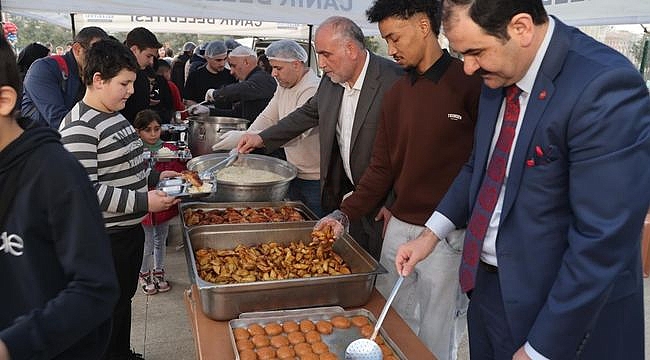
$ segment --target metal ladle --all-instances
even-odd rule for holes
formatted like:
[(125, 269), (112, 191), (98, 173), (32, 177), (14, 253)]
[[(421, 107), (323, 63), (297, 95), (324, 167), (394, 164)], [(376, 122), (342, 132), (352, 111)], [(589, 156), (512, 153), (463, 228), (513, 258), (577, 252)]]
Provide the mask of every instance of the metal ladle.
[(201, 172), (200, 175), (201, 178), (207, 178), (211, 176), (218, 169), (224, 168), (230, 166), (238, 159), (239, 155), (237, 148), (233, 148), (229, 153), (228, 157), (214, 165), (211, 166)]
[(373, 333), (369, 339), (362, 338), (354, 341), (347, 346), (345, 353), (345, 360), (379, 360), (383, 359), (382, 351), (378, 344), (374, 341), (393, 301), (405, 277), (400, 276), (393, 288), (383, 308), (379, 318), (375, 325)]

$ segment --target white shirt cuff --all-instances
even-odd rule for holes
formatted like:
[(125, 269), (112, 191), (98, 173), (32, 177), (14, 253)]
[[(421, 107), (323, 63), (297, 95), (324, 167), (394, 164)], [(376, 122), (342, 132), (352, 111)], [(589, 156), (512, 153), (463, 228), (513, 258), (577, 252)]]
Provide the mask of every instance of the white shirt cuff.
[(533, 360), (550, 360), (538, 352), (531, 346), (529, 342), (525, 342), (524, 349), (527, 355)]
[(427, 221), (424, 225), (429, 229), (440, 239), (444, 239), (457, 227), (448, 218), (441, 213), (436, 210)]

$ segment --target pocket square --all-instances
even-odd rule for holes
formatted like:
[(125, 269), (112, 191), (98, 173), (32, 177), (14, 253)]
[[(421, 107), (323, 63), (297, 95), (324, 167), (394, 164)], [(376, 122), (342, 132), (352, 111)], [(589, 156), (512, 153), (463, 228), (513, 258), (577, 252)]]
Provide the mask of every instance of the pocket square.
[(533, 149), (533, 153), (531, 157), (526, 160), (526, 166), (531, 167), (538, 165), (542, 165), (547, 164), (557, 159), (557, 149), (554, 145), (550, 145), (546, 147), (540, 145), (536, 145)]
[(462, 115), (458, 114), (450, 113), (448, 113), (448, 117), (450, 120), (457, 121), (462, 120)]

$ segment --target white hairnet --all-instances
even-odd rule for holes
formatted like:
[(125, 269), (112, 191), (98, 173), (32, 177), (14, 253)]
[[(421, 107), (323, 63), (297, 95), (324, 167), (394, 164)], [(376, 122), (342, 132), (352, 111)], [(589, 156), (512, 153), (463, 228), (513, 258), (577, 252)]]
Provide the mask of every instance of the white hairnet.
[(227, 53), (227, 49), (225, 44), (223, 41), (217, 40), (209, 43), (208, 43), (206, 47), (204, 56), (207, 57), (213, 57), (221, 55), (225, 55)]
[(183, 46), (182, 52), (193, 52), (196, 47), (196, 45), (195, 43), (190, 41), (191, 42), (186, 42)]
[(193, 54), (194, 54), (202, 58), (204, 57), (206, 44), (204, 43), (201, 44), (195, 48)]
[(297, 61), (306, 62), (307, 60), (307, 54), (303, 47), (296, 42), (292, 40), (284, 39), (286, 40), (279, 40), (272, 43), (266, 48), (265, 53), (270, 60), (286, 61), (287, 62)]
[(241, 46), (241, 44), (235, 40), (231, 38), (225, 40), (225, 44), (228, 50), (232, 50), (237, 47), (240, 46)]
[(250, 47), (244, 46), (238, 46), (230, 52), (229, 56), (232, 57), (247, 57), (251, 56), (257, 58), (256, 52), (252, 49)]

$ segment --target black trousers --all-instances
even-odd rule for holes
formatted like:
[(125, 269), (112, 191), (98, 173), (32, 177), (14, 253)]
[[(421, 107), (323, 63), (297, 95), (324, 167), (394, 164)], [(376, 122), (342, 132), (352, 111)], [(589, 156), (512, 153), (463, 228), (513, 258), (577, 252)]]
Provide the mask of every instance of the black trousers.
[(113, 313), (113, 327), (109, 344), (104, 359), (126, 359), (130, 353), (130, 342), (131, 320), (132, 313), (131, 309), (133, 297), (137, 288), (139, 272), (142, 262), (144, 243), (144, 232), (142, 226), (138, 224), (137, 226), (115, 233), (110, 233), (109, 236), (111, 240), (113, 260), (120, 288), (120, 296)]

